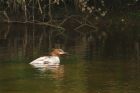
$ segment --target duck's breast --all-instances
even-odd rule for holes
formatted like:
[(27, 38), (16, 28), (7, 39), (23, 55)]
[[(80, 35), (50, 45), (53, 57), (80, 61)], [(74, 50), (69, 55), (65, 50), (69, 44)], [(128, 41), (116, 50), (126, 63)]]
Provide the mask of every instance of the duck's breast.
[(60, 60), (59, 57), (55, 56), (51, 56), (48, 60), (48, 65), (59, 65), (60, 64)]

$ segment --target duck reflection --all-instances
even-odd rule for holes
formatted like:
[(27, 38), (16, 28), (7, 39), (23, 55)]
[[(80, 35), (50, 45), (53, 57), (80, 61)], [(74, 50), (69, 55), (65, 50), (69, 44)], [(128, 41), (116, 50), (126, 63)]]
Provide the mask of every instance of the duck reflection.
[[(46, 78), (47, 77), (53, 79), (63, 79), (64, 75), (64, 65), (58, 65), (54, 66), (50, 66), (42, 67), (38, 67), (32, 66), (40, 72), (38, 73), (40, 78)], [(38, 76), (37, 75), (37, 77), (38, 77)]]

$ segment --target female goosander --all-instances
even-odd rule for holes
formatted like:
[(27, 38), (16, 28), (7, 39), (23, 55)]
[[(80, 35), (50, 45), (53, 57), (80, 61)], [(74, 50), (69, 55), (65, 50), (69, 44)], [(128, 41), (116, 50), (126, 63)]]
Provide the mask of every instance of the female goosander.
[(65, 52), (61, 49), (54, 49), (51, 53), (50, 51), (50, 56), (46, 56), (40, 57), (36, 59), (29, 63), (35, 67), (42, 67), (53, 66), (57, 66), (61, 63), (60, 62), (59, 56), (67, 53)]

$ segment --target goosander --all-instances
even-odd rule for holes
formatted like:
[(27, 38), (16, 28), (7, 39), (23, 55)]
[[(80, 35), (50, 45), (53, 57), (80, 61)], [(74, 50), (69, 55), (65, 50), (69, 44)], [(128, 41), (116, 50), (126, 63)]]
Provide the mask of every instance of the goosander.
[(51, 53), (50, 51), (50, 56), (46, 56), (40, 57), (36, 59), (29, 63), (35, 67), (38, 67), (36, 68), (41, 67), (54, 66), (58, 66), (60, 63), (60, 58), (59, 60), (60, 55), (66, 54), (66, 52), (65, 52), (61, 49), (54, 49)]

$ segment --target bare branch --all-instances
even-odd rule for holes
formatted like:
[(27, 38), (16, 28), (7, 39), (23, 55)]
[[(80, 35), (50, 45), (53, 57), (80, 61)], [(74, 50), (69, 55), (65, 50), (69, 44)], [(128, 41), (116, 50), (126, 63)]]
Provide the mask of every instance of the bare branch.
[(93, 26), (94, 25), (83, 24), (79, 26), (74, 29), (74, 30), (79, 31), (77, 30), (83, 27), (86, 27), (87, 26), (93, 29), (96, 29), (93, 31), (97, 31), (97, 27)]
[(41, 1), (37, 0), (39, 8), (41, 15), (43, 13), (40, 3), (40, 2)]
[[(59, 25), (60, 26), (64, 24), (65, 22), (73, 17), (82, 17), (79, 15), (73, 15), (69, 16), (62, 21)], [(82, 23), (78, 20), (76, 20), (77, 22), (81, 24)]]

